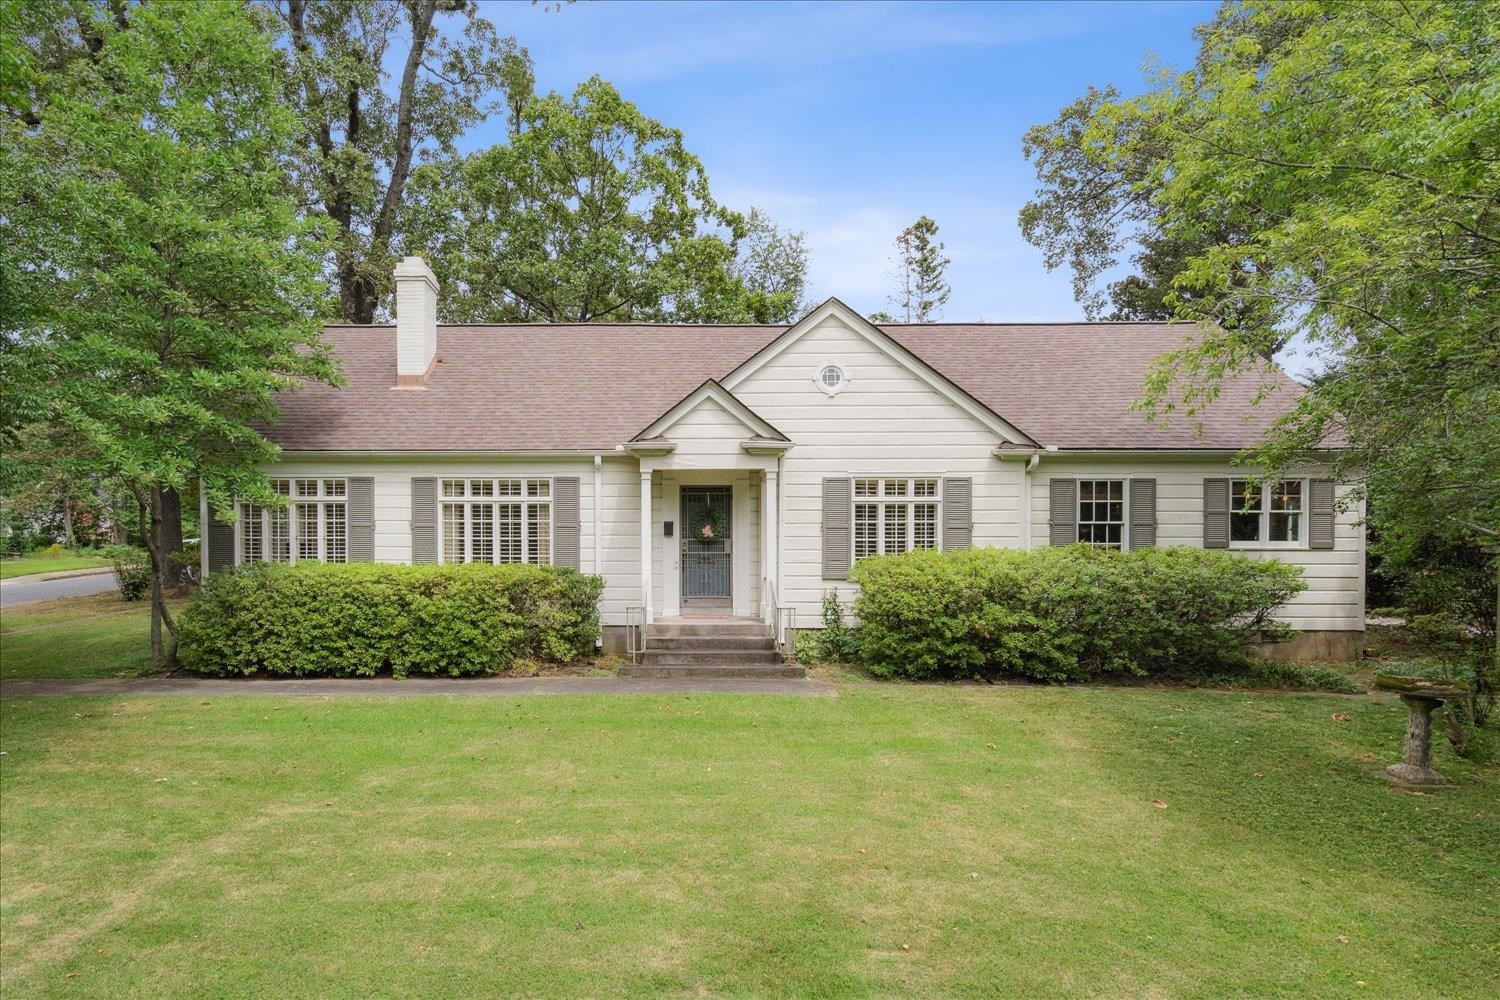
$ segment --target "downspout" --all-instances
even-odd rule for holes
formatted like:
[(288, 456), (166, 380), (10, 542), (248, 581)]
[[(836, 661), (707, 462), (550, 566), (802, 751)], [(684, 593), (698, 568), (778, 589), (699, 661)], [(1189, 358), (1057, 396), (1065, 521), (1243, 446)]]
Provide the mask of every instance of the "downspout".
[(1032, 488), (1031, 473), (1039, 464), (1040, 452), (1033, 452), (1023, 467), (1021, 486), (1021, 533), (1022, 549), (1028, 551), (1033, 548), (1032, 529)]
[(200, 476), (199, 485), (199, 510), (200, 584), (207, 581), (209, 570), (209, 531), (210, 525), (208, 509), (208, 504), (204, 487), (204, 481)]
[[(593, 553), (592, 568), (594, 573), (603, 579), (603, 539), (602, 535), (603, 519), (603, 487), (602, 454), (595, 454), (593, 460)], [(601, 624), (600, 634), (596, 639), (596, 648), (603, 648), (603, 638), (602, 625), (603, 617), (601, 608), (600, 620)]]

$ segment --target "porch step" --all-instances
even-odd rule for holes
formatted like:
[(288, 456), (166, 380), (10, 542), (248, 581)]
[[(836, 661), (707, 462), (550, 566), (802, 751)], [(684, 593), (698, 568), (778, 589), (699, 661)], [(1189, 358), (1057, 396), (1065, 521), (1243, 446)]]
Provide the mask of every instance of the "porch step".
[(780, 662), (780, 656), (774, 648), (753, 650), (731, 649), (661, 650), (648, 647), (641, 655), (642, 663), (687, 665), (707, 663), (712, 664), (774, 664)]
[(775, 650), (774, 640), (768, 635), (660, 635), (652, 634), (649, 639), (649, 650), (678, 650), (683, 651), (706, 650)]
[(727, 663), (721, 662), (685, 663), (665, 663), (648, 661), (638, 664), (628, 664), (621, 667), (619, 673), (622, 678), (651, 679), (704, 678), (737, 679), (763, 679), (768, 680), (806, 677), (804, 668), (796, 664), (772, 663)]
[(658, 637), (714, 636), (768, 636), (769, 632), (766, 625), (759, 621), (743, 619), (700, 619), (669, 622), (655, 622), (648, 627), (648, 635), (653, 640)]

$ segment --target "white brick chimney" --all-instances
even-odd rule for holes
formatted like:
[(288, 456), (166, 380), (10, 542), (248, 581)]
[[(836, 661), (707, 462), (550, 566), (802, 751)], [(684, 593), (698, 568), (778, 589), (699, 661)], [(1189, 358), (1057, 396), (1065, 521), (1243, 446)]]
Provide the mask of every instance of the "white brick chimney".
[(407, 256), (399, 263), (394, 271), (397, 354), (397, 388), (419, 388), (424, 387), (435, 361), (437, 352), (436, 314), (437, 310), (438, 286), (436, 278), (424, 259), (416, 256)]

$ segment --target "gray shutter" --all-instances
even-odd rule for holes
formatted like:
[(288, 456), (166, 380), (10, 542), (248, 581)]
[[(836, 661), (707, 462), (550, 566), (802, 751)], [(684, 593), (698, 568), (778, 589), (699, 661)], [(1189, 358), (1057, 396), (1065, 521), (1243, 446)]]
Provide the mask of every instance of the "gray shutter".
[(580, 477), (556, 477), (553, 482), (553, 564), (580, 570)]
[(374, 552), (373, 477), (350, 477), (347, 482), (347, 515), (348, 521), (347, 556), (348, 562), (374, 562)]
[(433, 563), (437, 561), (437, 490), (438, 482), (436, 477), (414, 477), (411, 481), (411, 512), (412, 564)]
[(1231, 490), (1229, 478), (1204, 478), (1203, 483), (1203, 548), (1208, 549), (1224, 549), (1229, 547)]
[(1131, 550), (1154, 546), (1156, 542), (1156, 531), (1157, 515), (1156, 508), (1157, 484), (1155, 478), (1133, 478), (1128, 481), (1130, 514), (1129, 535), (1129, 546)]
[(1054, 478), (1049, 481), (1049, 545), (1062, 546), (1078, 542), (1077, 520), (1078, 505), (1076, 480), (1068, 478)]
[(203, 533), (203, 542), (207, 547), (209, 574), (234, 567), (235, 525), (222, 522), (210, 511), (206, 532)]
[(942, 484), (943, 494), (943, 504), (942, 549), (947, 550), (969, 549), (972, 545), (972, 479), (965, 477), (945, 477)]
[(1335, 485), (1332, 479), (1315, 479), (1310, 482), (1309, 495), (1309, 508), (1310, 512), (1308, 544), (1310, 549), (1334, 549), (1335, 525)]
[(826, 580), (847, 580), (852, 560), (851, 535), (852, 524), (851, 501), (851, 481), (847, 478), (829, 478), (822, 480), (822, 578)]

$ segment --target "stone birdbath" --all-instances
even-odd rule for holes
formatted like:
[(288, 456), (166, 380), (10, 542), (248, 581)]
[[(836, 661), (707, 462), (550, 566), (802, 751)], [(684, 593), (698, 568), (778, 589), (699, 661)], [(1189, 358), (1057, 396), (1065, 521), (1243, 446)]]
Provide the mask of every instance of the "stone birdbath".
[(1393, 780), (1412, 785), (1445, 785), (1450, 781), (1430, 767), (1431, 729), (1431, 714), (1445, 701), (1464, 697), (1469, 693), (1467, 688), (1451, 684), (1417, 678), (1388, 675), (1376, 675), (1374, 685), (1377, 689), (1395, 692), (1408, 707), (1409, 717), (1403, 761), (1386, 767), (1386, 775)]

